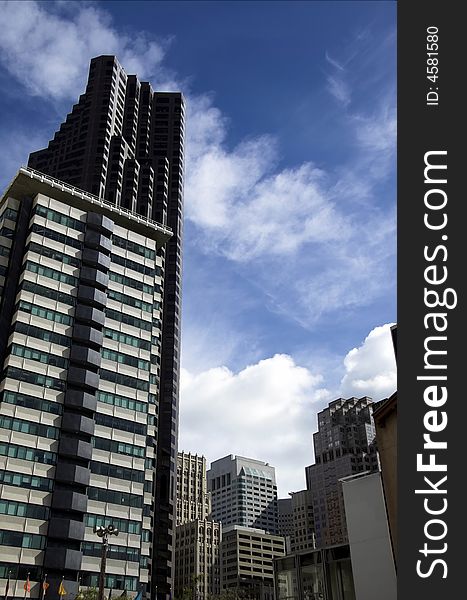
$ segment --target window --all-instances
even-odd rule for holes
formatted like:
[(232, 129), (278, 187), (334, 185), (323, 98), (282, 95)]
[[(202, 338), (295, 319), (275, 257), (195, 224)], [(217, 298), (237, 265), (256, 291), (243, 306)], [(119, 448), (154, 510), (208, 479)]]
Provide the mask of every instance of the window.
[(69, 255), (43, 245), (40, 245), (34, 242), (30, 242), (25, 250), (28, 251), (34, 252), (34, 253), (68, 265), (76, 267), (80, 267), (80, 261), (78, 258), (70, 256)]
[(154, 292), (154, 287), (147, 284), (141, 281), (126, 277), (117, 273), (110, 271), (109, 274), (109, 280), (125, 285), (152, 295)]
[(46, 540), (45, 536), (24, 533), (13, 531), (0, 530), (0, 545), (36, 549), (44, 549)]
[(132, 444), (128, 444), (104, 438), (97, 437), (93, 437), (92, 443), (94, 448), (112, 452), (113, 452), (131, 456), (139, 457), (143, 458), (145, 455), (145, 448), (140, 446), (136, 446)]
[(43, 217), (54, 222), (61, 223), (59, 224), (78, 230), (76, 231), (85, 232), (85, 222), (75, 219), (63, 214), (53, 210), (37, 204), (34, 209), (33, 213)]
[(6, 429), (19, 432), (51, 439), (59, 439), (59, 429), (55, 427), (32, 422), (5, 416), (0, 416), (0, 428)]
[(0, 455), (35, 462), (40, 462), (46, 464), (56, 464), (57, 455), (51, 452), (29, 448), (17, 445), (4, 443), (0, 443)]
[(68, 359), (55, 355), (16, 344), (12, 344), (11, 349), (11, 354), (20, 357), (40, 362), (48, 365), (66, 369), (68, 365)]
[(67, 336), (47, 330), (18, 321), (17, 321), (15, 325), (15, 332), (21, 334), (39, 339), (56, 344), (64, 346), (71, 346), (71, 338)]
[(113, 330), (108, 328), (104, 328), (103, 333), (106, 338), (112, 339), (115, 341), (129, 345), (146, 350), (151, 351), (151, 342), (143, 339)]
[(133, 270), (152, 277), (156, 276), (156, 269), (153, 267), (149, 267), (141, 263), (138, 263), (134, 261), (120, 256), (116, 254), (112, 254), (111, 257), (112, 262), (119, 265)]
[(53, 480), (41, 477), (22, 474), (23, 473), (15, 473), (3, 470), (0, 470), (0, 483), (7, 485), (10, 485), (23, 488), (34, 489), (50, 492), (53, 487)]
[(128, 420), (107, 415), (100, 413), (96, 413), (95, 418), (96, 424), (129, 432), (145, 436), (147, 432), (147, 428), (145, 424), (139, 423), (132, 420)]
[(37, 274), (41, 276), (47, 277), (52, 279), (75, 287), (78, 283), (78, 278), (61, 272), (54, 269), (48, 268), (30, 261), (26, 261), (25, 265), (25, 269), (29, 271)]
[(31, 293), (35, 294), (66, 304), (73, 306), (75, 305), (76, 301), (74, 297), (70, 295), (48, 287), (33, 283), (24, 279), (21, 285), (22, 289)]
[(145, 413), (147, 412), (147, 404), (136, 400), (113, 394), (107, 392), (97, 391), (97, 397), (98, 401), (103, 402), (107, 404), (113, 405), (132, 410)]
[(111, 319), (117, 321), (121, 322), (139, 329), (142, 329), (147, 331), (151, 331), (152, 327), (151, 322), (143, 320), (128, 314), (123, 313), (107, 308), (105, 311), (106, 316)]
[(5, 500), (0, 500), (0, 514), (30, 518), (42, 520), (48, 520), (49, 512), (49, 507), (25, 503)]
[(111, 524), (121, 532), (140, 535), (141, 531), (141, 523), (136, 521), (129, 520), (106, 516), (91, 514), (87, 514), (85, 517), (85, 525), (92, 528), (102, 526), (107, 526)]
[(149, 382), (147, 381), (121, 374), (114, 371), (110, 371), (100, 368), (100, 375), (101, 379), (114, 383), (132, 388), (143, 391), (149, 391)]
[(143, 496), (99, 488), (89, 487), (88, 490), (88, 499), (107, 503), (111, 503), (123, 506), (128, 506), (136, 508), (143, 508)]
[(66, 325), (71, 325), (73, 321), (72, 317), (68, 315), (39, 306), (24, 301), (20, 301), (17, 307), (17, 309), (30, 314), (36, 316), (59, 323)]
[(65, 381), (60, 380), (55, 378), (26, 371), (18, 368), (9, 366), (5, 371), (5, 377), (10, 378), (44, 387), (61, 391), (64, 391), (66, 386)]
[[(108, 298), (124, 304), (138, 308), (146, 312), (152, 313), (153, 309), (153, 304), (148, 303), (137, 298), (112, 290), (113, 289), (108, 289), (107, 294)], [(159, 303), (154, 303), (157, 305)]]
[(149, 371), (150, 367), (150, 362), (146, 360), (139, 359), (139, 358), (105, 348), (102, 348), (101, 352), (102, 358), (115, 362), (122, 364), (128, 365), (136, 368), (144, 370)]

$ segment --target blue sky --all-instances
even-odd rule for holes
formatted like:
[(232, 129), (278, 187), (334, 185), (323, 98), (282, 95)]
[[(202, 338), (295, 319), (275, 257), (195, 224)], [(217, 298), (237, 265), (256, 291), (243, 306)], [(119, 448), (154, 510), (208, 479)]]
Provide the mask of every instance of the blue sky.
[(304, 487), (304, 467), (313, 461), (311, 436), (316, 427), (316, 412), (338, 395), (369, 395), (378, 400), (395, 390), (395, 367), (387, 324), (395, 321), (395, 250), (396, 3), (390, 2), (197, 2), (1, 2), (0, 81), (4, 92), (0, 100), (2, 154), (0, 164), (2, 188), (31, 152), (44, 146), (84, 89), (90, 57), (115, 53), (127, 71), (152, 82), (157, 89), (183, 90), (188, 104), (182, 343), (181, 449), (205, 454), (209, 461), (232, 452), (274, 463), (281, 494)]

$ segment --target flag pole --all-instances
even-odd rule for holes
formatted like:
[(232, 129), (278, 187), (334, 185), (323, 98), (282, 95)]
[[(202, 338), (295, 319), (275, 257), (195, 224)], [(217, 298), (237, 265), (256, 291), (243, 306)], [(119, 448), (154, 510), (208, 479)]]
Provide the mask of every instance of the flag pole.
[(26, 600), (28, 592), (30, 591), (30, 572), (28, 572), (26, 581), (24, 585), (25, 594), (24, 596), (25, 600)]
[(12, 570), (8, 570), (8, 576), (6, 585), (5, 590), (4, 596), (4, 600), (7, 600), (9, 592), (10, 585), (11, 571)]

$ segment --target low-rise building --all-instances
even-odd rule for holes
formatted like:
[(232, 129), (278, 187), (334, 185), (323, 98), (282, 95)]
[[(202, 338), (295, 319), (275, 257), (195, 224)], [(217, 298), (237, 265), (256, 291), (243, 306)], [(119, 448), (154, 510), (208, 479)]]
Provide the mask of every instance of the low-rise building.
[(285, 555), (285, 544), (283, 536), (268, 534), (264, 530), (237, 526), (230, 526), (224, 530), (221, 548), (222, 577), (221, 584), (223, 592), (232, 592), (246, 600), (274, 600), (274, 568), (273, 564), (275, 559)]

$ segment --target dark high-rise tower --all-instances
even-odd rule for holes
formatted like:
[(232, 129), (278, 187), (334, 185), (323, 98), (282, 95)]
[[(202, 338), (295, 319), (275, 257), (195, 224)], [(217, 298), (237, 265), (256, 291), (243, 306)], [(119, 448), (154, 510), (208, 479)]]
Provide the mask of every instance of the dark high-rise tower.
[(159, 252), (163, 266), (163, 301), (157, 439), (153, 440), (156, 453), (154, 492), (155, 496), (151, 579), (153, 597), (156, 592), (162, 597), (171, 593), (172, 575), (172, 552), (174, 528), (174, 498), (176, 486), (177, 460), (181, 295), (184, 137), (184, 100), (181, 94), (154, 91), (149, 83), (141, 82), (133, 75), (127, 76), (114, 56), (100, 56), (92, 60), (86, 90), (46, 148), (30, 154), (29, 167), (77, 187), (150, 220), (169, 226), (173, 234), (168, 243)]
[(339, 480), (347, 476), (366, 471), (377, 471), (379, 467), (378, 456), (375, 441), (375, 427), (372, 415), (374, 405), (369, 397), (353, 398), (346, 399), (340, 398), (330, 403), (327, 408), (318, 413), (318, 431), (313, 434), (315, 464), (306, 468), (307, 487), (311, 492), (315, 533), (317, 547), (323, 547), (346, 543), (348, 542), (342, 489)]

